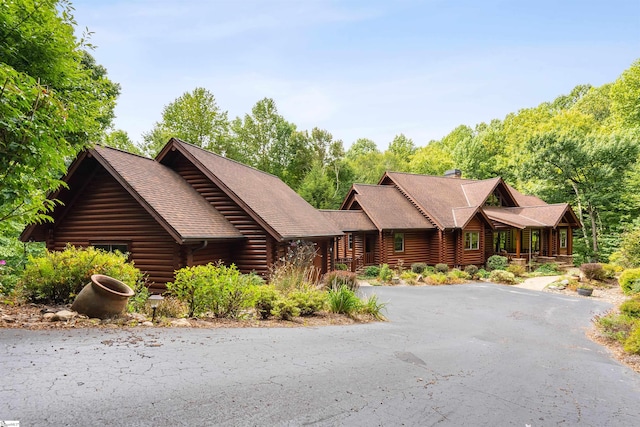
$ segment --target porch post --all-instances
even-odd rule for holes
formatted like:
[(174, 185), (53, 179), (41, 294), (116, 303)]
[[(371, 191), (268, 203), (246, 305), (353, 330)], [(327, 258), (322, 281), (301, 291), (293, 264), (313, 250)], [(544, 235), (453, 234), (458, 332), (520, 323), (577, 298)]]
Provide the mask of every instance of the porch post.
[(571, 226), (568, 226), (567, 229), (567, 255), (572, 255), (572, 234), (572, 230)]
[(520, 258), (521, 248), (521, 236), (522, 234), (520, 229), (517, 229), (516, 232), (516, 258)]
[(547, 256), (553, 256), (553, 229), (551, 228), (549, 228), (548, 233), (547, 252)]

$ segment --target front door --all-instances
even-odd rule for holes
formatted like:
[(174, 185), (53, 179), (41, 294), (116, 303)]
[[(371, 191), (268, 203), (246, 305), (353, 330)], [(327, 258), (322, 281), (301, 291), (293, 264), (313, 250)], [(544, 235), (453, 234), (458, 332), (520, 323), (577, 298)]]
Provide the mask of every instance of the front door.
[(375, 264), (375, 248), (376, 236), (372, 235), (367, 235), (365, 239), (365, 265), (371, 265)]

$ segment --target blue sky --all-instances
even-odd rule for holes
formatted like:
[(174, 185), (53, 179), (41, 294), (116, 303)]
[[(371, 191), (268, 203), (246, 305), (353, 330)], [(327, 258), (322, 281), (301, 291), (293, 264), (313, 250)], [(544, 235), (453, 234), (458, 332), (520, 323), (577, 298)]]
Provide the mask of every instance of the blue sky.
[(115, 127), (127, 131), (133, 140), (141, 143), (143, 134), (160, 120), (163, 107), (185, 92), (202, 86), (214, 94), (220, 107), (232, 118), (249, 113), (255, 103), (266, 96), (274, 99), (281, 115), (301, 129), (324, 128), (347, 146), (362, 136), (373, 140), (384, 150), (396, 134), (403, 133), (420, 146), (442, 137), (460, 124), (473, 125), (551, 100), (582, 83), (597, 86), (614, 80), (640, 56), (640, 0), (540, 0), (424, 1), (234, 0), (126, 0), (120, 1), (74, 0), (79, 31), (88, 26), (96, 60), (107, 68), (110, 78), (123, 86), (116, 110)]

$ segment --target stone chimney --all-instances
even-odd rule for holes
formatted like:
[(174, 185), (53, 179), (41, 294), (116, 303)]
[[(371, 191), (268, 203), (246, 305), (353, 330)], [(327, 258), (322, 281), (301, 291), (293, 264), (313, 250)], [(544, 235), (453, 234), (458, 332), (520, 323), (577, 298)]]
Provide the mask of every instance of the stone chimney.
[(451, 169), (453, 170), (449, 170), (445, 171), (444, 176), (450, 178), (461, 178), (462, 174), (461, 170), (459, 169)]

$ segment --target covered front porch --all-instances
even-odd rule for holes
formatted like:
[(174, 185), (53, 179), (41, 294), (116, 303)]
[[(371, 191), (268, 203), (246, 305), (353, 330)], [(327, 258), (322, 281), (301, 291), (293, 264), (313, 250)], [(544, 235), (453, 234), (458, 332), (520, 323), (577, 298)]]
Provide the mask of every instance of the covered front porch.
[(568, 224), (558, 227), (528, 227), (518, 228), (501, 225), (489, 232), (486, 248), (488, 249), (487, 258), (492, 255), (499, 255), (507, 257), (510, 263), (524, 265), (554, 263), (563, 265), (573, 263), (572, 246), (572, 228)]

